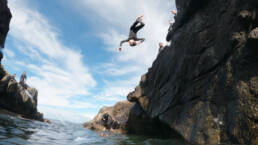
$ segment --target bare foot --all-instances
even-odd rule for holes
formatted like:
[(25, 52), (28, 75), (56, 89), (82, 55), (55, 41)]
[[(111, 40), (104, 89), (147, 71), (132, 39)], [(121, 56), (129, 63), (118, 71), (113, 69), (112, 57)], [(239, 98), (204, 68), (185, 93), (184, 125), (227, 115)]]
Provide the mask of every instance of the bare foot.
[(144, 15), (142, 15), (138, 17), (139, 21), (141, 22)]
[(172, 14), (176, 15), (177, 13), (177, 11), (175, 10), (170, 11), (172, 12)]

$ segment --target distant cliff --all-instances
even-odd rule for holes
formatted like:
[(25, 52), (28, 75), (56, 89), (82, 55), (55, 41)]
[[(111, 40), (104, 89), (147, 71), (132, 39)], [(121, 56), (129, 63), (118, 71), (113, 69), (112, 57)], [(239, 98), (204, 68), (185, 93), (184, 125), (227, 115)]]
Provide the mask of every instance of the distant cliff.
[[(165, 125), (170, 129), (170, 133), (181, 136), (190, 143), (214, 145), (222, 143), (246, 145), (258, 145), (258, 36), (258, 0), (176, 0), (176, 4), (178, 11), (175, 23), (171, 32), (169, 32), (167, 38), (171, 41), (171, 45), (166, 47), (158, 56), (149, 70), (142, 78), (140, 83), (133, 92), (128, 95), (128, 100), (136, 103), (144, 114), (151, 119), (156, 120)], [(127, 124), (130, 124), (131, 129), (142, 127), (151, 126), (148, 123), (139, 125), (137, 123), (138, 116), (132, 123), (130, 115)], [(161, 133), (166, 130), (160, 129)], [(136, 129), (134, 133), (139, 133)]]
[[(47, 121), (43, 119), (43, 114), (38, 112), (37, 109), (37, 103), (38, 91), (34, 88), (30, 88), (32, 87), (22, 85), (16, 81), (14, 77), (4, 70), (3, 66), (1, 64), (0, 69), (0, 113), (15, 114), (26, 118), (33, 119), (41, 121)], [(8, 32), (9, 30), (9, 24), (12, 16), (10, 11), (7, 5), (7, 1), (5, 0), (0, 0), (0, 43), (1, 47), (4, 47), (5, 40)]]

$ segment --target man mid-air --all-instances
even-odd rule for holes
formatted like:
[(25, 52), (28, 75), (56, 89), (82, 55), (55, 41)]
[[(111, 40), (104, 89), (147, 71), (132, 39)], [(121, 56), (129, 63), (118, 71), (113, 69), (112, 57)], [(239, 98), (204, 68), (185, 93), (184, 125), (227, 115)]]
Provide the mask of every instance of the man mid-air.
[[(142, 38), (137, 38), (137, 32), (145, 26), (145, 25), (142, 21), (142, 17), (145, 15), (141, 15), (141, 16), (137, 18), (137, 19), (130, 28), (130, 31), (128, 39), (121, 41), (119, 49), (120, 52), (122, 49), (122, 44), (126, 42), (129, 42), (130, 46), (134, 46), (139, 45), (146, 39)], [(140, 42), (137, 42), (138, 41)]]

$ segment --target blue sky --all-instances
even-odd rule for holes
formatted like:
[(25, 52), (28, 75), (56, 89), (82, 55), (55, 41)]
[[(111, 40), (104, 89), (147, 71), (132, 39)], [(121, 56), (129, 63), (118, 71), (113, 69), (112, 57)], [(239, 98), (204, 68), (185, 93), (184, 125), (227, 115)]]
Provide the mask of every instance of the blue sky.
[[(5, 56), (3, 63), (8, 72), (17, 74), (17, 81), (22, 72), (26, 70), (28, 77), (27, 83), (31, 86), (37, 88), (39, 92), (39, 111), (44, 113), (45, 117), (76, 122), (83, 122), (97, 114), (101, 107), (114, 105), (118, 101), (125, 100), (128, 93), (133, 90), (140, 80), (141, 75), (145, 74), (158, 54), (158, 42), (164, 42), (168, 27), (168, 22), (172, 17), (169, 10), (174, 9), (174, 0), (57, 0), (9, 0), (9, 6), (13, 15), (11, 22), (9, 34), (6, 41)], [(118, 52), (119, 42), (127, 37), (130, 26), (136, 18), (141, 14), (145, 14), (144, 20), (146, 24), (144, 28), (138, 35), (146, 38), (146, 40), (142, 45), (132, 48), (125, 44), (122, 52)]]

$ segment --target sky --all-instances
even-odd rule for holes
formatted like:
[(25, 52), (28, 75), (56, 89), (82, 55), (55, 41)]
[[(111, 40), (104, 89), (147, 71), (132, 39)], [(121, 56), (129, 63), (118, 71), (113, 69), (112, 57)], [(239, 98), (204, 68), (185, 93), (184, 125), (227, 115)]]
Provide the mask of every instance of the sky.
[[(19, 76), (25, 71), (27, 72), (27, 84), (38, 90), (38, 110), (47, 118), (82, 123), (94, 117), (103, 106), (111, 106), (120, 101), (125, 100), (128, 93), (132, 91), (138, 84), (142, 75), (145, 74), (158, 54), (158, 42), (165, 42), (165, 38), (169, 26), (168, 22), (173, 18), (170, 11), (175, 8), (174, 0), (57, 0), (9, 0), (8, 4), (13, 15), (4, 51), (4, 56), (3, 64), (5, 68), (9, 73), (17, 75), (16, 80), (19, 80)], [(118, 51), (120, 41), (126, 39), (128, 35), (130, 26), (140, 14), (144, 14), (145, 27), (138, 33), (138, 37), (143, 37), (147, 40), (139, 46), (135, 47), (129, 47), (128, 44), (124, 44), (122, 53)]]

